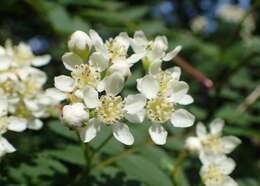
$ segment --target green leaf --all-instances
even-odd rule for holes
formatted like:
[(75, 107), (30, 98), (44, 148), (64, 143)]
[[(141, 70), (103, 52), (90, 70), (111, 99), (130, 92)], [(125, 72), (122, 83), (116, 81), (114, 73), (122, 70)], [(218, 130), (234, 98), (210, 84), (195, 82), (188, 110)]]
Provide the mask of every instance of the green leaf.
[(50, 121), (48, 124), (48, 128), (53, 132), (63, 137), (71, 140), (78, 141), (78, 138), (75, 132), (76, 131), (69, 130), (68, 127), (64, 126), (64, 124), (59, 121)]
[(121, 159), (116, 162), (119, 167), (125, 172), (129, 178), (134, 179), (135, 179), (146, 184), (150, 186), (156, 186), (160, 185), (167, 186), (172, 186), (172, 184), (169, 177), (160, 169), (152, 162), (147, 160), (146, 158), (136, 155), (132, 155)]

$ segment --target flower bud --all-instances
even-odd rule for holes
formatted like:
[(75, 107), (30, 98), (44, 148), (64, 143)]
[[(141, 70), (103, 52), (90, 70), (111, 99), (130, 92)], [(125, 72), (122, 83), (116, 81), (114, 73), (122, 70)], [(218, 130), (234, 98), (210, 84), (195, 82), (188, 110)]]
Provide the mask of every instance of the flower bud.
[(92, 45), (91, 39), (90, 38), (85, 32), (81, 31), (77, 30), (79, 31), (75, 31), (71, 36), (69, 41), (68, 42), (68, 46), (71, 52), (73, 52), (81, 57), (83, 60), (87, 58), (91, 49)]
[(74, 127), (79, 127), (83, 125), (83, 123), (89, 119), (89, 113), (85, 110), (85, 106), (81, 103), (76, 103), (69, 105), (65, 105), (63, 108), (63, 116), (62, 116), (64, 121), (69, 125), (67, 126)]

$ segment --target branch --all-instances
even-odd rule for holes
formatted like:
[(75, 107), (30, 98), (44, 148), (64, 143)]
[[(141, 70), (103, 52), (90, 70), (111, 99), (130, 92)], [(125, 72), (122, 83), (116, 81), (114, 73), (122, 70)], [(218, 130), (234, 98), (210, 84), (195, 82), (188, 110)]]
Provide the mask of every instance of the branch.
[(208, 78), (201, 72), (197, 69), (191, 65), (184, 59), (181, 57), (177, 56), (174, 58), (174, 62), (180, 66), (184, 71), (192, 76), (198, 81), (205, 87), (209, 90), (212, 90), (214, 87), (213, 81)]

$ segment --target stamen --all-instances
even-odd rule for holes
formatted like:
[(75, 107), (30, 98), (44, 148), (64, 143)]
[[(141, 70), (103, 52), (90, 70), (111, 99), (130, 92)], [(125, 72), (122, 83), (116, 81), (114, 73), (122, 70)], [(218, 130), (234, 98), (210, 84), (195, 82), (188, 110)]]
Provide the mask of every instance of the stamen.
[(122, 119), (124, 115), (124, 109), (123, 111), (124, 103), (121, 96), (115, 96), (117, 97), (110, 95), (104, 95), (106, 96), (101, 96), (100, 101), (101, 101), (101, 105), (97, 110), (97, 114), (99, 119), (103, 122), (107, 124), (111, 124), (116, 123)]

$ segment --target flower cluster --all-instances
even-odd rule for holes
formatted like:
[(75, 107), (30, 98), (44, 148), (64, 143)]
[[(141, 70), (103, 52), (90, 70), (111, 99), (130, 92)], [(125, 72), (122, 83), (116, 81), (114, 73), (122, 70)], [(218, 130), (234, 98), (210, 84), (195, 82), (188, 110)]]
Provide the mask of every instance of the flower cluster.
[[(188, 127), (192, 125), (195, 119), (193, 115), (187, 111), (178, 107), (180, 105), (186, 105), (193, 102), (192, 97), (187, 94), (189, 88), (188, 84), (180, 80), (181, 68), (175, 67), (165, 70), (160, 69), (163, 61), (169, 61), (177, 55), (181, 48), (179, 45), (172, 51), (168, 52), (168, 42), (166, 36), (158, 36), (153, 40), (148, 40), (142, 31), (135, 31), (133, 38), (129, 37), (127, 33), (121, 33), (114, 38), (110, 38), (105, 41), (93, 30), (90, 30), (88, 34), (81, 31), (77, 31), (72, 34), (68, 43), (69, 52), (65, 53), (62, 58), (65, 68), (70, 71), (70, 76), (64, 75), (57, 76), (54, 81), (56, 89), (54, 97), (58, 97), (67, 101), (62, 110), (62, 118), (68, 127), (75, 129), (79, 134), (83, 142), (90, 142), (97, 134), (103, 125), (112, 127), (114, 137), (123, 144), (130, 145), (134, 144), (134, 138), (125, 122), (136, 123), (142, 123), (146, 120), (153, 124), (149, 129), (149, 133), (153, 141), (157, 144), (162, 144), (166, 143), (167, 132), (162, 125), (170, 121), (176, 127)], [(142, 62), (146, 72), (144, 77), (137, 80), (137, 89), (140, 93), (122, 97), (120, 94), (124, 87), (126, 79), (131, 75), (131, 67), (137, 62)]]
[(53, 106), (59, 102), (53, 97), (51, 93), (53, 89), (44, 90), (43, 87), (47, 79), (46, 73), (36, 68), (37, 67), (47, 64), (50, 60), (50, 55), (35, 56), (32, 52), (30, 47), (24, 43), (20, 43), (16, 46), (12, 45), (11, 41), (7, 41), (4, 47), (0, 45), (0, 157), (6, 153), (13, 152), (15, 149), (2, 135), (9, 130), (17, 132), (22, 132), (27, 128), (37, 130), (42, 127), (43, 123), (40, 119), (49, 116), (53, 110)]
[(226, 155), (230, 153), (241, 143), (240, 139), (234, 136), (226, 136), (222, 137), (222, 132), (224, 125), (224, 120), (217, 118), (211, 122), (209, 126), (210, 131), (208, 134), (206, 128), (202, 123), (198, 123), (196, 127), (196, 131), (197, 137), (188, 137), (186, 141), (186, 146), (189, 150), (193, 151), (198, 152), (201, 161), (203, 165), (200, 172), (201, 177), (203, 181), (206, 186), (237, 186), (237, 183), (229, 176), (235, 168), (235, 162), (231, 158), (227, 158)]

